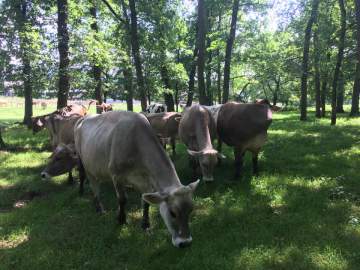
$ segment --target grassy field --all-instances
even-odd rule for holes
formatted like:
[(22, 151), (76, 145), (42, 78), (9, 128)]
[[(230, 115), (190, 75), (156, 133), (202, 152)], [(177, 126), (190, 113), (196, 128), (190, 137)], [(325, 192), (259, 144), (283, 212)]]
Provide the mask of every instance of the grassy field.
[[(140, 227), (141, 211), (139, 194), (129, 191), (128, 224), (122, 228), (118, 226), (115, 219), (117, 206), (114, 191), (110, 185), (103, 188), (107, 213), (102, 216), (95, 213), (88, 184), (84, 196), (79, 198), (77, 185), (67, 186), (65, 175), (47, 183), (40, 180), (39, 174), (51, 153), (43, 151), (47, 143), (47, 133), (43, 132), (34, 136), (22, 126), (11, 124), (22, 119), (22, 110), (0, 108), (0, 122), (9, 125), (4, 134), (4, 140), (17, 151), (0, 152), (0, 269), (189, 269), (360, 269), (360, 118), (352, 119), (340, 116), (337, 127), (330, 127), (328, 119), (316, 120), (312, 114), (308, 123), (299, 122), (297, 113), (291, 112), (277, 113), (269, 132), (269, 139), (260, 158), (260, 177), (251, 177), (251, 156), (246, 156), (244, 179), (240, 181), (233, 181), (233, 155), (230, 148), (224, 148), (227, 160), (216, 170), (214, 183), (200, 185), (195, 196), (196, 209), (191, 219), (192, 247), (185, 249), (177, 249), (172, 246), (170, 238), (156, 208), (151, 208), (152, 230), (145, 234)], [(182, 183), (188, 183), (191, 175), (184, 146), (180, 142), (177, 146), (178, 155), (174, 162)], [(34, 114), (44, 113), (40, 108)]]

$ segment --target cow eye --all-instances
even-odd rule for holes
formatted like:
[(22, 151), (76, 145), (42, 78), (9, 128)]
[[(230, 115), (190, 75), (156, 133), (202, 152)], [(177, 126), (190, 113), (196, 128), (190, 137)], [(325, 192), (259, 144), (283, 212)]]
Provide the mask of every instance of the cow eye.
[(170, 210), (170, 214), (172, 218), (176, 218), (176, 215), (174, 211)]

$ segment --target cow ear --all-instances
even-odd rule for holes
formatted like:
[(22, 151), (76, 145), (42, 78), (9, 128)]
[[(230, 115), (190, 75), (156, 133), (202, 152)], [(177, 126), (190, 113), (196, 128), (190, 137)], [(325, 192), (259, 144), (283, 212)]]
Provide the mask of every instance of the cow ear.
[(175, 117), (175, 121), (180, 122), (182, 117), (180, 115), (179, 117)]
[(194, 151), (187, 149), (188, 154), (195, 157), (198, 157), (202, 155), (202, 152), (200, 151)]
[(159, 192), (156, 192), (152, 193), (145, 193), (142, 195), (142, 199), (147, 202), (151, 204), (159, 204), (167, 199), (168, 195), (164, 194), (160, 194)]
[(200, 182), (200, 179), (198, 179), (198, 180), (194, 182), (189, 184), (188, 186), (188, 188), (189, 186), (192, 191), (193, 193), (195, 191)]

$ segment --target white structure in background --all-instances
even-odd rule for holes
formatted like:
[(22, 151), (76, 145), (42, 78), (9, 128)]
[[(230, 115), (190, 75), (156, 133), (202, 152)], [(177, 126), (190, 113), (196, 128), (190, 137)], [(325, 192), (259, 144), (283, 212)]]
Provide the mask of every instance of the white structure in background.
[(167, 106), (164, 104), (159, 103), (156, 103), (148, 105), (145, 111), (147, 113), (156, 113), (167, 112)]

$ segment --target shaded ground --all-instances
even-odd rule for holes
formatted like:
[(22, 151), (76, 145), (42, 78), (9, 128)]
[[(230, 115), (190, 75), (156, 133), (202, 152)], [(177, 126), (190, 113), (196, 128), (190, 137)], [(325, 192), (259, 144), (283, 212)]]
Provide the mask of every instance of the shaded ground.
[[(299, 123), (297, 114), (288, 112), (278, 114), (270, 129), (268, 142), (260, 158), (261, 175), (256, 178), (252, 178), (250, 155), (246, 156), (244, 179), (234, 182), (233, 154), (230, 148), (225, 148), (226, 160), (216, 171), (214, 183), (200, 186), (196, 194), (196, 210), (192, 218), (191, 228), (194, 241), (190, 248), (182, 250), (173, 248), (167, 231), (155, 208), (151, 209), (152, 230), (145, 234), (140, 228), (140, 194), (129, 191), (129, 224), (121, 228), (115, 223), (116, 203), (114, 191), (110, 185), (104, 187), (103, 194), (108, 212), (102, 216), (97, 215), (93, 208), (91, 193), (87, 185), (84, 197), (79, 197), (77, 185), (67, 186), (65, 175), (50, 182), (41, 182), (39, 175), (50, 153), (43, 150), (47, 144), (45, 131), (34, 137), (29, 131), (17, 126), (9, 127), (4, 135), (4, 140), (13, 147), (14, 151), (0, 152), (0, 269), (250, 269), (360, 269), (360, 221), (359, 197), (360, 193), (360, 119), (341, 118), (337, 127), (330, 127), (328, 119), (319, 121), (312, 118), (307, 123)], [(189, 182), (191, 174), (184, 146), (178, 143), (175, 164), (181, 180), (185, 183)], [(17, 202), (25, 202), (20, 207), (16, 207)]]

